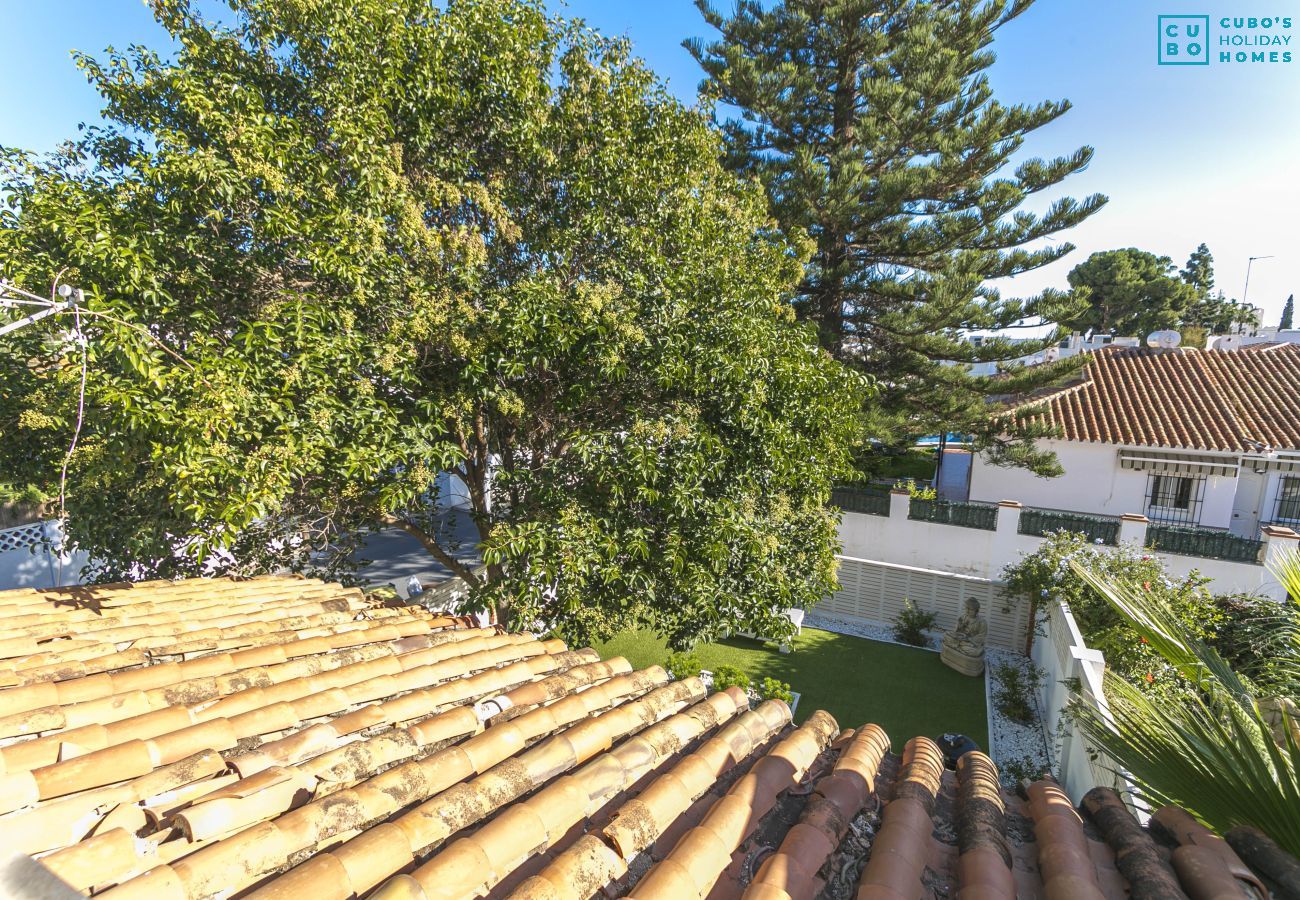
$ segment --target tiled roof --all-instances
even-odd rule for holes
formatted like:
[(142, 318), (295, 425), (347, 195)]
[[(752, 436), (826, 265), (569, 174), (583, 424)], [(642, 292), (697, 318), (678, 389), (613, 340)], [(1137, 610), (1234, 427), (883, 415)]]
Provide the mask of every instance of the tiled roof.
[(846, 731), (821, 710), (795, 728), (784, 702), (750, 703), (737, 688), (710, 694), (698, 677), (672, 681), (658, 666), (634, 672), (627, 662), (409, 607), (385, 607), (353, 589), (302, 579), (273, 577), (0, 593), (0, 847), (26, 854), (0, 870), (0, 893), (18, 881), (58, 897), (42, 879), (51, 872), (77, 892), (112, 898), (463, 898), (482, 896), (531, 900), (609, 896), (770, 900), (798, 898), (1097, 898), (1163, 890), (1258, 883), (1229, 847), (1177, 809), (1163, 811), (1153, 832), (1140, 828), (1112, 793), (1089, 794), (1082, 816), (1051, 782), (1036, 782), (1023, 799), (1003, 793), (989, 758), (972, 751), (948, 772), (937, 744), (917, 737), (895, 754), (885, 733), (873, 724)]
[(1108, 348), (1091, 354), (1081, 380), (1054, 391), (1020, 401), (1016, 412), (1028, 419), (1059, 428), (1065, 440), (1199, 450), (1244, 451), (1252, 440), (1276, 449), (1300, 449), (1300, 345), (1280, 344), (1234, 351), (1186, 349)]

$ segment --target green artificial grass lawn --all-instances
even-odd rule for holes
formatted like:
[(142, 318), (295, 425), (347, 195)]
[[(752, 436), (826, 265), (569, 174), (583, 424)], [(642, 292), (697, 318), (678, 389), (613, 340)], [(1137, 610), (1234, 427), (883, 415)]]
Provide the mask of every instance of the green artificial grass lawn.
[[(941, 664), (938, 653), (805, 628), (789, 654), (780, 654), (774, 645), (738, 637), (714, 644), (701, 644), (692, 651), (708, 671), (727, 664), (745, 671), (756, 688), (765, 676), (789, 683), (801, 695), (795, 719), (802, 721), (816, 709), (826, 709), (844, 729), (874, 722), (886, 730), (896, 751), (912, 736), (925, 735), (934, 738), (948, 731), (967, 735), (988, 751), (987, 719), (983, 677), (973, 678), (961, 675)], [(669, 653), (664, 642), (650, 631), (628, 631), (596, 646), (602, 657), (624, 656), (635, 668), (664, 663)]]

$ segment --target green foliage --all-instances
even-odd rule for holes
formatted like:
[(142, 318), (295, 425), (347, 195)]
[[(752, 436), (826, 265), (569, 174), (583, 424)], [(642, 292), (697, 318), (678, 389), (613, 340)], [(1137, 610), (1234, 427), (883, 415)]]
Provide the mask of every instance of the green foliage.
[(43, 504), (53, 498), (35, 484), (17, 484), (0, 482), (0, 503), (12, 503), (28, 505)]
[(1004, 569), (1002, 576), (1009, 594), (1029, 604), (1036, 614), (1050, 598), (1067, 603), (1089, 647), (1103, 652), (1109, 671), (1142, 691), (1155, 694), (1182, 690), (1180, 675), (1107, 601), (1076, 575), (1073, 565), (1081, 565), (1099, 577), (1134, 584), (1170, 610), (1199, 640), (1213, 640), (1226, 617), (1207, 587), (1210, 581), (1194, 573), (1182, 579), (1169, 576), (1159, 558), (1131, 545), (1108, 547), (1089, 542), (1083, 535), (1061, 531), (1050, 535), (1036, 551)]
[[(0, 162), (0, 275), (45, 293), (56, 275), (85, 289), (91, 355), (86, 427), (71, 466), (70, 533), (108, 579), (346, 565), (354, 542), (370, 527), (400, 526), (475, 588), (472, 599), (511, 623), (558, 623), (577, 642), (639, 622), (682, 645), (737, 627), (774, 635), (783, 625), (773, 610), (811, 605), (834, 587), (835, 516), (825, 506), (832, 480), (847, 474), (867, 382), (830, 359), (784, 301), (801, 274), (801, 251), (772, 232), (763, 194), (721, 168), (718, 138), (705, 116), (678, 103), (621, 42), (548, 15), (534, 0), (323, 0), (307, 4), (235, 0), (231, 29), (201, 20), (184, 0), (157, 0), (156, 14), (179, 48), (173, 60), (144, 49), (78, 60), (104, 98), (110, 122), (48, 159), (5, 150)], [(56, 324), (26, 330), (0, 359), (0, 477), (48, 488), (71, 434), (77, 356)], [(488, 571), (483, 579), (459, 563), (432, 525), (445, 471), (465, 483)]]
[(919, 481), (929, 481), (933, 479), (936, 469), (936, 451), (931, 448), (908, 448), (899, 452), (878, 451), (860, 454), (856, 461), (858, 469), (870, 478), (902, 480), (910, 478)]
[[(1257, 827), (1291, 854), (1300, 853), (1300, 722), (1280, 704), (1280, 721), (1271, 722), (1262, 709), (1279, 705), (1272, 696), (1258, 693), (1158, 595), (1145, 589), (1139, 581), (1104, 575), (1072, 561), (1071, 568), (1170, 668), (1178, 672), (1187, 688), (1169, 697), (1154, 696), (1113, 675), (1108, 678), (1109, 717), (1081, 699), (1074, 704), (1075, 714), (1093, 741), (1136, 779), (1139, 796), (1154, 808), (1170, 803), (1180, 804), (1220, 833), (1241, 825)], [(1300, 557), (1292, 553), (1275, 568), (1275, 575), (1290, 592), (1291, 622), (1300, 622)], [(1294, 669), (1300, 664), (1300, 628), (1286, 627), (1284, 664)]]
[(903, 643), (915, 646), (927, 647), (931, 644), (928, 632), (936, 626), (937, 616), (934, 612), (925, 612), (916, 607), (909, 599), (905, 599), (902, 611), (894, 620), (893, 631), (895, 639)]
[(1037, 719), (1037, 708), (1034, 698), (1043, 681), (1044, 671), (1033, 665), (1027, 674), (1020, 666), (1004, 663), (997, 666), (995, 673), (995, 687), (993, 691), (993, 700), (996, 707), (1003, 715), (1012, 720), (1024, 724), (1031, 724)]
[(764, 677), (761, 682), (758, 690), (759, 696), (765, 700), (778, 699), (789, 705), (793, 703), (794, 699), (790, 685), (770, 677)]
[(1018, 784), (1022, 782), (1039, 780), (1043, 776), (1042, 766), (1027, 755), (1004, 760), (999, 764), (1000, 771), (1005, 783)]
[(989, 48), (999, 28), (1029, 8), (1033, 0), (903, 4), (881, 0), (786, 0), (740, 3), (726, 16), (705, 0), (695, 0), (707, 23), (721, 33), (719, 40), (687, 42), (707, 76), (703, 91), (742, 114), (725, 124), (732, 167), (764, 184), (773, 214), (788, 237), (810, 241), (814, 252), (795, 301), (800, 317), (816, 325), (824, 347), (880, 379), (882, 394), (870, 412), (867, 431), (890, 445), (909, 435), (956, 429), (971, 434), (1000, 460), (1056, 474), (1054, 457), (1034, 447), (1031, 434), (1001, 435), (987, 416), (986, 399), (1050, 384), (1083, 363), (1080, 359), (1012, 370), (997, 378), (971, 375), (966, 366), (940, 366), (940, 361), (975, 362), (1009, 360), (1051, 345), (1058, 337), (1050, 332), (1030, 346), (994, 338), (975, 345), (961, 336), (972, 330), (994, 331), (1060, 314), (1068, 299), (1056, 290), (1023, 300), (1004, 297), (988, 282), (1049, 265), (1074, 248), (1052, 237), (1082, 222), (1104, 204), (1104, 197), (1058, 198), (1039, 216), (1022, 206), (1087, 166), (1093, 153), (1086, 147), (1056, 159), (1022, 158), (1026, 136), (1056, 120), (1070, 108), (1067, 101), (1008, 106), (996, 101), (986, 73), (996, 57)]
[(698, 675), (702, 669), (701, 661), (695, 654), (680, 651), (669, 654), (664, 665), (669, 674), (675, 679), (680, 679), (692, 677)]
[(748, 675), (738, 668), (728, 665), (720, 665), (713, 671), (713, 689), (719, 691), (732, 687), (737, 687), (746, 692), (750, 689), (751, 681)]
[(1185, 266), (1179, 274), (1182, 280), (1194, 289), (1198, 297), (1208, 297), (1215, 286), (1215, 279), (1212, 255), (1207, 244), (1201, 243), (1190, 256)]
[(1078, 331), (1142, 337), (1161, 329), (1180, 329), (1185, 347), (1203, 347), (1208, 335), (1227, 333), (1237, 326), (1255, 324), (1255, 314), (1236, 300), (1229, 300), (1222, 291), (1213, 292), (1215, 282), (1213, 257), (1204, 242), (1190, 256), (1185, 267), (1179, 272), (1169, 258), (1132, 248), (1095, 253), (1068, 275), (1081, 312), (1061, 322)]
[(926, 500), (937, 500), (937, 491), (932, 485), (919, 483), (910, 477), (895, 482), (893, 489), (907, 492), (911, 498)]
[(1285, 303), (1279, 324), (1279, 330), (1288, 330), (1294, 328), (1294, 318), (1295, 302), (1294, 295), (1289, 295)]
[(1086, 302), (1077, 315), (1061, 320), (1063, 324), (1079, 332), (1143, 337), (1156, 330), (1176, 328), (1182, 323), (1185, 311), (1197, 300), (1196, 289), (1179, 278), (1172, 260), (1133, 248), (1096, 252), (1069, 273), (1068, 279), (1076, 299)]

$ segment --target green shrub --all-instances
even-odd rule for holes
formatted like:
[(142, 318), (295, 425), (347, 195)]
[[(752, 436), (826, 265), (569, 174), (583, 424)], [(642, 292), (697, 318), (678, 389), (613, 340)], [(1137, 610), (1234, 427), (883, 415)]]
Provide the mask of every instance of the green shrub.
[(739, 669), (728, 665), (721, 665), (713, 672), (713, 686), (714, 690), (720, 691), (733, 686), (738, 687), (745, 691), (749, 690), (751, 683), (749, 676)]
[(682, 652), (674, 652), (669, 655), (665, 664), (665, 668), (673, 678), (678, 680), (698, 675), (701, 671), (702, 665), (698, 657), (692, 653)]
[(764, 700), (779, 699), (788, 705), (793, 703), (793, 694), (790, 685), (773, 678), (765, 677), (760, 684), (758, 693)]
[(1003, 715), (1012, 720), (1024, 724), (1030, 724), (1036, 720), (1036, 710), (1033, 695), (1041, 685), (1044, 672), (1034, 665), (1027, 675), (1018, 665), (1000, 664), (995, 671), (997, 685), (993, 692), (994, 705)]
[(935, 488), (927, 484), (919, 483), (911, 478), (898, 480), (893, 486), (894, 490), (904, 490), (908, 492), (910, 497), (923, 500), (935, 500), (937, 497), (937, 492)]
[(1073, 560), (1104, 579), (1136, 586), (1167, 609), (1199, 639), (1213, 645), (1227, 616), (1206, 586), (1210, 581), (1195, 572), (1187, 576), (1172, 576), (1150, 551), (1131, 545), (1109, 547), (1092, 543), (1084, 535), (1062, 531), (1050, 535), (1037, 551), (1002, 571), (1008, 594), (1029, 603), (1037, 624), (1052, 598), (1067, 603), (1089, 647), (1103, 652), (1108, 670), (1147, 692), (1181, 690), (1180, 676), (1105, 599), (1072, 571), (1069, 564)]
[(909, 601), (905, 599), (903, 609), (894, 621), (893, 633), (895, 638), (902, 643), (922, 647), (929, 646), (929, 638), (927, 631), (935, 627), (937, 618), (935, 613), (921, 611)]

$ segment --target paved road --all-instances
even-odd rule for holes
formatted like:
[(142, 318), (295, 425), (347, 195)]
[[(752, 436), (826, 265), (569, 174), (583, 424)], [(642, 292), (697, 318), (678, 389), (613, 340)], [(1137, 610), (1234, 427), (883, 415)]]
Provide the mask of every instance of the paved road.
[[(396, 528), (383, 530), (369, 535), (356, 556), (369, 561), (357, 574), (373, 587), (392, 585), (402, 597), (406, 597), (406, 583), (413, 574), (418, 577), (426, 588), (451, 577), (451, 573), (427, 552), (415, 538)], [(442, 540), (452, 539), (460, 543), (460, 548), (452, 553), (457, 559), (473, 564), (481, 562), (476, 546), (477, 532), (468, 516), (462, 512), (443, 522), (439, 535)]]

